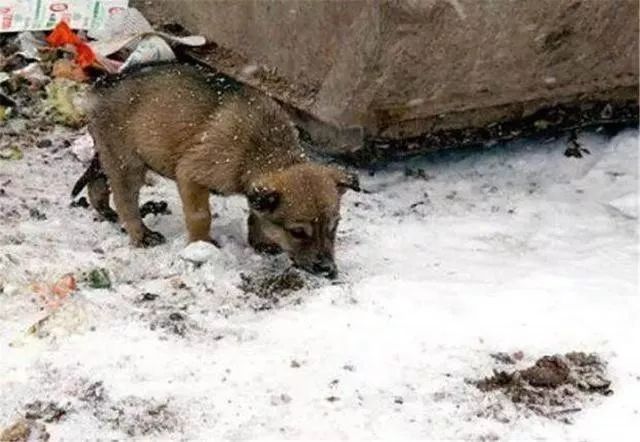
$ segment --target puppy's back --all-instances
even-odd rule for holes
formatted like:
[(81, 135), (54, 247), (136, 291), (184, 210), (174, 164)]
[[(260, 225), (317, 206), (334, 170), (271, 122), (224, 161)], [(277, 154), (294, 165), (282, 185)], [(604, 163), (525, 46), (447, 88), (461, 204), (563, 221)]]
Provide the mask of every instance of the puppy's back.
[(134, 146), (143, 153), (149, 147), (155, 150), (170, 151), (180, 147), (181, 141), (198, 131), (200, 127), (230, 95), (242, 93), (242, 88), (219, 75), (206, 76), (204, 71), (197, 67), (174, 64), (144, 67), (136, 71), (102, 82), (94, 88), (90, 111), (91, 130), (93, 134), (102, 140), (103, 144), (117, 148), (124, 145)]

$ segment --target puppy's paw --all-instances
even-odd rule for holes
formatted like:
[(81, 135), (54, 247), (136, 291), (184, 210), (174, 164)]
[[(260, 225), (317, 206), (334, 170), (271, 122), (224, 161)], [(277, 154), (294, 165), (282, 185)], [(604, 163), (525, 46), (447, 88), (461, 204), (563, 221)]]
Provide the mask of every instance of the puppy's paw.
[(109, 208), (106, 208), (99, 212), (102, 218), (106, 221), (113, 223), (117, 223), (118, 219), (118, 215), (117, 214), (113, 209)]
[(139, 247), (147, 248), (157, 246), (165, 243), (166, 241), (164, 236), (158, 232), (147, 230), (143, 236), (140, 240), (133, 240), (132, 242), (134, 246)]

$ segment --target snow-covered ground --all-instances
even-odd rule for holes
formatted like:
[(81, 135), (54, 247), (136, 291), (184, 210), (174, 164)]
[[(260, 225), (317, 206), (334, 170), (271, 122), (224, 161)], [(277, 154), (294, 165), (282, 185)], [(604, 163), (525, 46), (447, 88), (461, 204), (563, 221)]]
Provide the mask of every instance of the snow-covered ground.
[[(224, 246), (210, 261), (198, 267), (178, 257), (186, 242), (175, 184), (160, 179), (145, 191), (144, 199), (166, 199), (173, 214), (147, 218), (149, 225), (169, 238), (166, 245), (148, 250), (131, 250), (125, 235), (108, 223), (94, 222), (91, 210), (69, 207), (69, 190), (84, 167), (67, 149), (31, 149), (22, 160), (0, 162), (0, 285), (0, 428), (11, 424), (36, 400), (58, 404), (67, 414), (45, 425), (53, 440), (135, 439), (200, 440), (278, 439), (583, 440), (636, 440), (640, 423), (640, 315), (638, 307), (638, 130), (627, 130), (612, 138), (583, 132), (578, 141), (591, 152), (582, 158), (565, 158), (566, 139), (524, 141), (477, 151), (450, 151), (400, 165), (361, 180), (368, 193), (346, 194), (336, 250), (341, 273), (337, 283), (305, 276), (307, 287), (284, 298), (270, 310), (261, 307), (262, 300), (241, 290), (241, 275), (284, 270), (286, 259), (257, 257), (246, 245), (246, 205), (240, 198), (212, 200), (219, 217), (214, 222), (214, 235)], [(498, 392), (484, 394), (464, 380), (489, 376), (495, 364), (491, 352), (524, 352), (523, 367), (543, 355), (575, 351), (596, 352), (607, 361), (614, 394), (585, 403), (570, 425), (518, 409)], [(32, 283), (54, 282), (67, 273), (75, 274), (80, 289), (53, 312), (33, 290)], [(112, 289), (92, 289), (80, 280), (82, 271), (106, 267), (114, 284)], [(35, 334), (26, 330), (48, 315)]]

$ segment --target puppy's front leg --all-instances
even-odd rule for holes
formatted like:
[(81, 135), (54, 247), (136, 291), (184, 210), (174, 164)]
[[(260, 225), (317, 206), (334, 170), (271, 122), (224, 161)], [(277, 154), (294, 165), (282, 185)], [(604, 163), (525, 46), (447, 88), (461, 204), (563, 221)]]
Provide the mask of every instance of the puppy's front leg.
[(209, 203), (209, 189), (185, 178), (178, 176), (177, 179), (178, 187), (182, 203), (184, 215), (190, 242), (199, 241), (207, 241), (218, 245), (210, 238), (211, 215)]

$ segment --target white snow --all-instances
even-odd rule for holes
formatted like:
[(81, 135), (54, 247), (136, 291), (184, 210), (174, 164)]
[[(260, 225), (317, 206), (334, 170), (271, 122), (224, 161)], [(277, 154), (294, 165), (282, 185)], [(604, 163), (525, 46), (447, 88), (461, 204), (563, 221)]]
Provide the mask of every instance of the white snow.
[(73, 140), (74, 141), (70, 147), (70, 149), (75, 156), (82, 162), (88, 164), (94, 156), (93, 140), (90, 134), (86, 133)]
[(220, 253), (219, 249), (211, 243), (203, 241), (199, 241), (188, 244), (179, 254), (179, 256), (186, 261), (199, 264), (209, 261)]
[[(257, 299), (240, 291), (241, 273), (284, 269), (288, 264), (284, 257), (268, 258), (255, 255), (246, 243), (246, 204), (239, 198), (211, 199), (217, 215), (212, 233), (224, 247), (197, 267), (179, 258), (187, 245), (175, 184), (162, 180), (144, 190), (144, 199), (167, 199), (173, 215), (146, 218), (147, 225), (167, 236), (168, 244), (149, 250), (130, 249), (126, 236), (113, 224), (94, 222), (91, 210), (68, 207), (68, 194), (83, 165), (68, 151), (28, 150), (21, 161), (0, 162), (0, 184), (7, 195), (0, 195), (0, 283), (5, 289), (0, 298), (0, 428), (13, 423), (33, 400), (53, 401), (70, 409), (59, 422), (46, 424), (53, 441), (122, 438), (176, 440), (300, 439), (563, 440), (606, 441), (636, 440), (640, 418), (640, 375), (638, 287), (638, 130), (627, 130), (612, 138), (592, 133), (580, 134), (579, 142), (592, 153), (579, 159), (563, 156), (567, 139), (522, 141), (478, 151), (450, 151), (410, 162), (409, 167), (423, 169), (426, 179), (405, 176), (402, 164), (361, 180), (368, 193), (346, 194), (337, 245), (337, 259), (341, 274), (336, 283), (308, 276), (308, 288), (291, 295), (270, 310), (256, 311)], [(526, 366), (542, 355), (575, 351), (595, 352), (608, 361), (614, 395), (596, 398), (573, 416), (572, 425), (522, 412), (497, 393), (486, 395), (464, 381), (490, 375), (495, 363), (489, 353), (523, 351)], [(90, 289), (85, 283), (42, 323), (35, 337), (27, 329), (50, 312), (29, 286), (35, 282), (54, 282), (68, 272), (77, 276), (95, 267), (107, 268), (114, 285), (112, 289)], [(103, 401), (82, 401), (88, 386), (99, 381), (104, 389)], [(144, 408), (165, 404), (170, 417), (157, 421)], [(161, 432), (137, 434), (146, 418)], [(485, 412), (497, 403), (504, 407), (498, 420)], [(32, 206), (47, 214), (46, 221), (29, 218)], [(142, 299), (145, 292), (159, 295), (153, 300)]]

